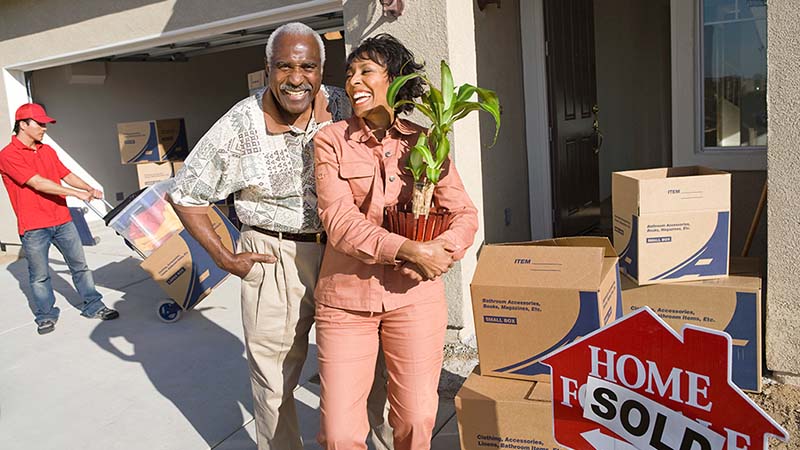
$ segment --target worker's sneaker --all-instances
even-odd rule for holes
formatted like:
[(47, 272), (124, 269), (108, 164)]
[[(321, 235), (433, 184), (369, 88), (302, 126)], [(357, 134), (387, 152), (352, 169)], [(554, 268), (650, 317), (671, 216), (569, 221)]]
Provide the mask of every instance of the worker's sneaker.
[(55, 321), (48, 319), (38, 322), (37, 330), (38, 334), (43, 335), (54, 331), (55, 325)]
[(111, 320), (115, 319), (119, 317), (118, 311), (109, 308), (104, 306), (94, 314), (91, 318), (95, 318), (103, 320)]

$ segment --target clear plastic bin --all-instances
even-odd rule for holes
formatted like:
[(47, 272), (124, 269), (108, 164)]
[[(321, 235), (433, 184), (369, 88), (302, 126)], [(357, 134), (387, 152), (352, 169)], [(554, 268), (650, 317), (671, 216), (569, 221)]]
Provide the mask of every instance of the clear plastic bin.
[(170, 179), (155, 184), (144, 190), (119, 213), (109, 221), (108, 225), (121, 235), (147, 257), (156, 249), (174, 235), (183, 230), (183, 226), (165, 196), (174, 187), (174, 181)]

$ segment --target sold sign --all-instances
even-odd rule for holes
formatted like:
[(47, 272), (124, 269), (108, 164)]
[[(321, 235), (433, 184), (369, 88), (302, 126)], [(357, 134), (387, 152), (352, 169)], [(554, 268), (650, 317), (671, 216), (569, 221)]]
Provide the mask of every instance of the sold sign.
[(762, 450), (768, 449), (768, 435), (787, 442), (788, 433), (748, 398), (731, 380), (731, 339), (724, 333), (687, 324), (679, 336), (652, 311), (645, 307), (547, 356), (542, 362), (551, 366), (555, 438), (563, 446), (576, 450)]

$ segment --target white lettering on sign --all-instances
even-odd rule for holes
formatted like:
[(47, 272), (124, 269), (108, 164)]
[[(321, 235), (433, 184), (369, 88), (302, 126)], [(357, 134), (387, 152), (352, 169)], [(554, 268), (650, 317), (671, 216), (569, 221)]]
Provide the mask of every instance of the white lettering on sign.
[(589, 377), (586, 386), (586, 396), (583, 409), (583, 417), (596, 423), (602, 425), (639, 449), (680, 450), (722, 450), (725, 443), (725, 437), (689, 418), (627, 388), (595, 377)]
[(585, 384), (578, 389), (577, 380), (568, 378), (561, 376), (563, 391), (562, 400), (561, 404), (568, 407), (573, 407), (572, 403), (569, 399), (574, 399), (578, 401), (581, 407), (583, 407), (585, 395)]
[[(748, 450), (750, 445), (751, 441), (749, 436), (727, 428), (723, 428), (726, 432), (727, 438), (727, 450)], [(742, 446), (739, 446), (741, 442)]]
[[(647, 385), (645, 392), (654, 393), (654, 385), (660, 397), (665, 398), (668, 390), (671, 386), (669, 398), (674, 401), (686, 404), (705, 411), (711, 411), (713, 402), (708, 401), (708, 389), (711, 382), (708, 376), (677, 368), (671, 367), (668, 375), (664, 377), (661, 370), (655, 362), (647, 360), (643, 362), (634, 355), (625, 354), (618, 357), (617, 352), (590, 345), (591, 359), (591, 366), (590, 377), (602, 379), (612, 383), (619, 383), (630, 389), (639, 389)], [(684, 378), (686, 389), (685, 397), (681, 388)]]

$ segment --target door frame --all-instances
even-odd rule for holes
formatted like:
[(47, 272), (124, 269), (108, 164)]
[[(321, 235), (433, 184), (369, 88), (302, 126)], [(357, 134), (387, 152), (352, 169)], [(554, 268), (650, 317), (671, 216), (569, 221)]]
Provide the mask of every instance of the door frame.
[(531, 238), (535, 240), (553, 238), (553, 212), (550, 143), (550, 133), (548, 123), (547, 77), (544, 20), (543, 0), (520, 1), (520, 22), (521, 30), (527, 30), (521, 33), (521, 38), (526, 140), (528, 167)]

